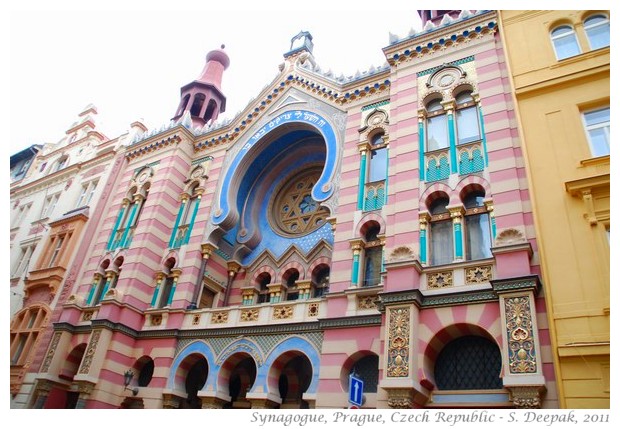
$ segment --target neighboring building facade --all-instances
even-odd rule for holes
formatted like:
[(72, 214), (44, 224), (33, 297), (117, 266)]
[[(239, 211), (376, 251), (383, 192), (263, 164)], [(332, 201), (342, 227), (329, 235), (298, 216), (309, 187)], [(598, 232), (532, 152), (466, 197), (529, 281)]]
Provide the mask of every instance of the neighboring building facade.
[(541, 257), (541, 264), (547, 295), (547, 310), (549, 314), (561, 406), (568, 408), (610, 408), (610, 402), (610, 61), (610, 11), (563, 10), (559, 11), (501, 11), (500, 16), (509, 65), (516, 95), (517, 109), (525, 151)]
[(60, 314), (61, 306), (72, 287), (110, 192), (110, 187), (124, 160), (116, 155), (120, 139), (110, 140), (95, 129), (96, 108), (90, 104), (81, 112), (78, 119), (66, 132), (66, 136), (57, 143), (41, 145), (28, 162), (30, 166), (21, 172), (19, 180), (11, 182), (11, 253), (10, 266), (11, 308), (11, 393), (16, 396), (25, 381), (26, 372), (37, 363), (37, 349), (46, 349), (52, 330), (51, 324)]
[(355, 374), (364, 381), (364, 408), (476, 407), (558, 407), (554, 367), (547, 322), (544, 286), (540, 281), (537, 245), (519, 138), (495, 11), (419, 11), (425, 25), (420, 33), (393, 39), (384, 50), (388, 63), (348, 78), (322, 72), (313, 56), (312, 35), (303, 31), (293, 38), (278, 75), (235, 119), (217, 122), (226, 101), (220, 82), (230, 60), (223, 50), (210, 51), (200, 77), (181, 88), (181, 101), (170, 125), (135, 138), (124, 152), (125, 163), (88, 252), (41, 359), (28, 375), (32, 383), (20, 390), (20, 407), (45, 408), (348, 408), (349, 375)]

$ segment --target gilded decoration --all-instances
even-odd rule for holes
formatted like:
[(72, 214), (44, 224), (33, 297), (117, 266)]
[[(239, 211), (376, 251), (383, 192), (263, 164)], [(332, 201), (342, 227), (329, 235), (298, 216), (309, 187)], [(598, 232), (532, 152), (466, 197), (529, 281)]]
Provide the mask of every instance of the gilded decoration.
[(322, 168), (318, 167), (303, 172), (284, 181), (285, 185), (276, 193), (276, 197), (272, 204), (272, 214), (270, 222), (275, 223), (274, 230), (285, 236), (291, 236), (304, 235), (314, 231), (324, 225), (329, 214), (328, 210), (320, 206), (320, 204), (312, 198), (312, 189), (317, 182), (322, 172)]
[(162, 322), (162, 316), (160, 315), (151, 315), (150, 318), (150, 322), (151, 326), (160, 326)]
[(447, 272), (429, 273), (427, 277), (427, 285), (429, 289), (438, 289), (453, 286), (453, 276), (451, 271), (445, 271)]
[(532, 317), (529, 296), (514, 297), (506, 298), (504, 302), (506, 318), (506, 328), (508, 340), (508, 357), (510, 372), (514, 374), (529, 373), (533, 373), (537, 371), (536, 356), (532, 327)]
[(85, 321), (89, 321), (92, 319), (94, 312), (92, 311), (84, 311), (82, 315), (82, 320)]
[(201, 319), (201, 315), (199, 314), (193, 316), (192, 323), (193, 325), (197, 325), (199, 324)]
[(541, 390), (545, 391), (544, 387), (538, 386), (517, 386), (509, 388), (514, 407), (523, 409), (525, 408), (534, 409), (541, 408), (542, 403), (541, 394)]
[(96, 351), (99, 339), (101, 334), (101, 330), (97, 330), (92, 332), (89, 344), (85, 353), (82, 364), (79, 370), (79, 374), (88, 374), (93, 359)]
[(277, 320), (280, 319), (287, 319), (292, 318), (293, 314), (293, 307), (288, 305), (287, 306), (277, 307), (274, 308), (273, 313), (273, 319)]
[(465, 269), (466, 284), (474, 284), (486, 282), (490, 281), (492, 278), (492, 273), (490, 264), (485, 266), (469, 267)]
[(413, 395), (411, 389), (393, 388), (386, 388), (388, 395), (388, 407), (395, 409), (408, 409), (413, 408), (414, 401), (413, 400)]
[(217, 313), (212, 313), (211, 318), (211, 323), (214, 324), (220, 324), (227, 323), (228, 321), (228, 312), (215, 312)]
[(365, 296), (358, 296), (357, 299), (357, 308), (360, 310), (376, 309), (377, 307), (376, 302), (378, 299), (378, 295), (369, 295)]
[(242, 322), (257, 321), (258, 321), (258, 316), (259, 312), (258, 309), (248, 309), (250, 310), (245, 310), (241, 312), (241, 314), (240, 318)]
[(319, 303), (312, 303), (308, 305), (308, 317), (317, 317), (319, 312)]
[(409, 374), (409, 356), (410, 308), (404, 308), (390, 309), (389, 314), (389, 332), (387, 372), (387, 377), (407, 377)]
[(48, 371), (57, 348), (61, 337), (61, 332), (55, 332), (47, 352), (40, 371), (44, 373)]

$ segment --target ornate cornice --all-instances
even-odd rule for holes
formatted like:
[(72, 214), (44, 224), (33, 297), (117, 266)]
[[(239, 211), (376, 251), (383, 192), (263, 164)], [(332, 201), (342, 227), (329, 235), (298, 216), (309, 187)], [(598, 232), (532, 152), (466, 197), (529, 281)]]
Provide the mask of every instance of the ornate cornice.
[(163, 148), (171, 145), (180, 143), (182, 139), (176, 134), (166, 137), (160, 140), (156, 140), (151, 141), (147, 140), (139, 144), (134, 145), (129, 147), (125, 155), (129, 160), (131, 160), (146, 154)]
[(365, 316), (359, 316), (335, 318), (323, 319), (319, 319), (319, 329), (331, 329), (344, 328), (368, 326), (376, 326), (381, 325), (381, 315), (367, 315)]

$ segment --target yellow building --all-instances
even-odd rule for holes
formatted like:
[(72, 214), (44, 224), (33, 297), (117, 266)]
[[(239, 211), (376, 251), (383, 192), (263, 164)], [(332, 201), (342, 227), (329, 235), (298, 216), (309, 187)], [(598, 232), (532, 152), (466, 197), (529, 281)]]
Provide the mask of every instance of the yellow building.
[(541, 266), (553, 347), (557, 364), (555, 368), (562, 408), (610, 408), (610, 144), (610, 11), (564, 11), (500, 11), (500, 23), (507, 63), (515, 93), (520, 131), (522, 137), (541, 259)]

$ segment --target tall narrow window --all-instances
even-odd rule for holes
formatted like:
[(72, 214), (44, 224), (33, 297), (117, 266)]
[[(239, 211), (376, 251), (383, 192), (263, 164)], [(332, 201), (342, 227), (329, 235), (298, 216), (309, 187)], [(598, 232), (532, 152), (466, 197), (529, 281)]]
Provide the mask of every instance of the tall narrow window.
[(22, 247), (20, 252), (20, 256), (15, 265), (15, 267), (11, 275), (12, 278), (21, 276), (27, 269), (29, 265), (32, 255), (36, 247), (36, 244), (33, 244)]
[(608, 17), (602, 14), (598, 14), (587, 18), (584, 22), (584, 27), (591, 49), (597, 49), (609, 46), (610, 44), (610, 22)]
[(41, 218), (46, 218), (51, 216), (60, 197), (60, 193), (58, 193), (47, 197), (44, 204), (41, 216)]
[(382, 253), (383, 249), (381, 241), (378, 237), (380, 226), (377, 224), (371, 226), (365, 235), (363, 272), (364, 274), (362, 286), (369, 287), (379, 285), (381, 282), (382, 266)]
[(580, 54), (581, 50), (578, 43), (574, 29), (567, 25), (563, 25), (551, 31), (551, 40), (556, 54), (556, 58), (560, 60)]
[(430, 260), (432, 265), (439, 265), (453, 262), (454, 256), (453, 223), (447, 207), (449, 201), (447, 197), (440, 197), (432, 203), (429, 211), (431, 215), (430, 234)]
[(386, 140), (385, 142), (383, 131), (375, 134), (371, 137), (370, 156), (369, 163), (366, 174), (363, 209), (367, 211), (381, 209), (385, 203), (386, 193), (387, 166), (388, 150)]
[(98, 182), (97, 180), (87, 183), (82, 185), (81, 191), (75, 208), (83, 207), (89, 205), (96, 190)]
[(67, 165), (68, 157), (66, 156), (62, 156), (56, 163), (53, 169), (53, 173), (54, 172), (64, 169)]
[(13, 219), (11, 226), (12, 228), (17, 227), (19, 226), (26, 217), (29, 211), (32, 204), (33, 203), (28, 203), (19, 207), (17, 213)]
[(268, 288), (268, 284), (270, 284), (271, 280), (271, 275), (265, 272), (258, 276), (257, 280), (259, 287), (258, 299), (258, 303), (268, 303), (270, 300), (270, 293)]
[(593, 157), (602, 156), (610, 154), (610, 107), (591, 111), (583, 113), (584, 123)]
[(167, 276), (164, 280), (161, 291), (160, 300), (159, 298), (158, 308), (162, 308), (168, 305), (168, 302), (170, 298), (173, 286), (174, 278), (173, 276)]
[(449, 147), (448, 126), (447, 117), (439, 100), (433, 100), (426, 105), (427, 116), (426, 123), (427, 127), (426, 132), (427, 142), (426, 151), (428, 152)]
[(490, 217), (484, 203), (484, 192), (480, 191), (469, 192), (464, 201), (465, 209), (465, 251), (467, 260), (474, 260), (492, 257), (491, 250), (491, 236)]
[(481, 138), (479, 123), (479, 117), (477, 107), (470, 91), (464, 91), (457, 95), (455, 100), (457, 105), (456, 115), (458, 144), (464, 144), (480, 140)]
[(200, 198), (197, 192), (198, 185), (194, 185), (189, 191), (189, 198), (186, 203), (182, 204), (180, 216), (177, 220), (179, 224), (173, 232), (175, 236), (171, 243), (171, 248), (177, 248), (184, 244), (188, 244), (196, 213), (198, 209)]
[(46, 318), (47, 314), (46, 310), (42, 307), (30, 307), (23, 310), (16, 315), (11, 324), (10, 343), (10, 347), (11, 365), (22, 365), (26, 363), (31, 350), (32, 351)]
[(48, 267), (53, 267), (57, 265), (58, 263), (59, 256), (61, 253), (63, 248), (63, 244), (65, 240), (65, 236), (64, 235), (60, 235), (55, 238), (55, 239), (53, 243), (53, 249), (48, 265)]

